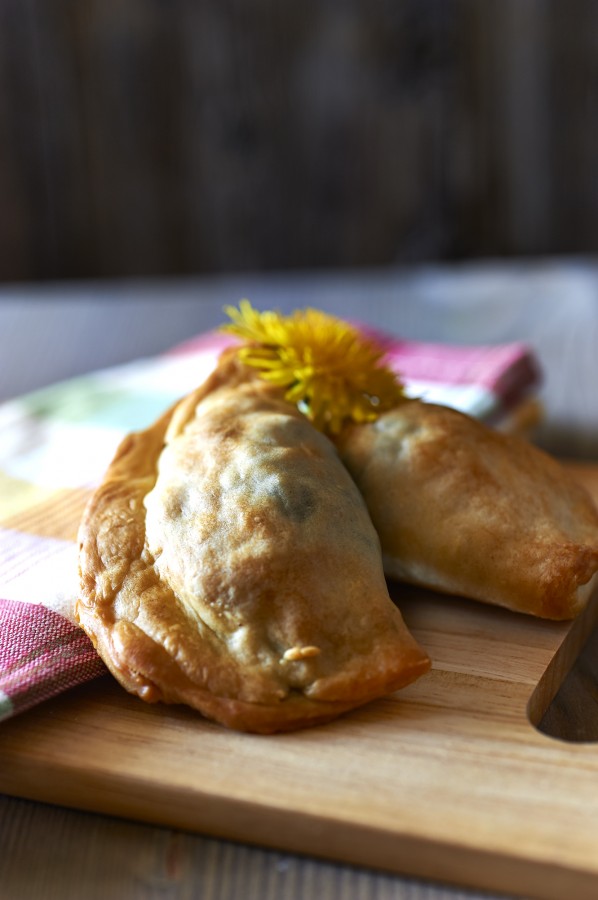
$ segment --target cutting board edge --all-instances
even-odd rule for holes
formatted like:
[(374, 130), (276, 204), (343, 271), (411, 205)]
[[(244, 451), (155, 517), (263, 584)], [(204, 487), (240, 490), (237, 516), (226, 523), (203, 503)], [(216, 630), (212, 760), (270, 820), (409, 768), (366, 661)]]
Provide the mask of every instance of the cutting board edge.
[(592, 588), (585, 607), (572, 623), (532, 692), (528, 701), (526, 711), (530, 723), (537, 728), (548, 708), (556, 696), (565, 679), (571, 671), (588, 639), (598, 623), (598, 573), (594, 576)]
[[(577, 900), (594, 900), (598, 892), (598, 859), (593, 869), (538, 856), (522, 855), (449, 841), (443, 838), (397, 832), (359, 822), (271, 807), (267, 816), (254, 816), (256, 802), (193, 792), (195, 799), (205, 801), (202, 809), (191, 815), (180, 812), (186, 804), (173, 804), (179, 815), (173, 813), (172, 796), (157, 796), (154, 785), (150, 801), (141, 782), (136, 785), (135, 797), (121, 793), (117, 802), (112, 791), (117, 785), (106, 786), (95, 781), (93, 799), (87, 792), (83, 802), (79, 784), (70, 771), (72, 794), (52, 778), (31, 781), (23, 771), (23, 782), (7, 783), (0, 775), (0, 791), (29, 800), (190, 832), (276, 851), (312, 856), (324, 861), (346, 863), (354, 866), (473, 889), (527, 896), (536, 900), (562, 900), (563, 896), (575, 896)], [(182, 785), (178, 793), (188, 801), (188, 793)], [(156, 814), (156, 805), (161, 807), (161, 814)]]

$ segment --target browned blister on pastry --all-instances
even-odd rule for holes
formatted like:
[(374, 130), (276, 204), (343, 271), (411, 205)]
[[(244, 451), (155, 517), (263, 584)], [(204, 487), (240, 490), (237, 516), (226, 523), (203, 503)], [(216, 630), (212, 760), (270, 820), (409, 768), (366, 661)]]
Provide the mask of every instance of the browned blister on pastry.
[(347, 428), (338, 440), (340, 454), (362, 492), (381, 540), (386, 574), (409, 582), (552, 619), (573, 618), (585, 604), (598, 566), (598, 514), (588, 494), (555, 460), (521, 439), (499, 434), (473, 419), (450, 408), (409, 400), (381, 416), (375, 423)]
[(150, 701), (183, 702), (227, 726), (257, 732), (287, 730), (317, 723), (406, 685), (430, 668), (428, 658), (409, 633), (386, 588), (378, 539), (360, 494), (329, 441), (265, 382), (247, 377), (233, 358), (224, 360), (214, 376), (148, 430), (128, 437), (122, 444), (102, 484), (90, 502), (80, 529), (81, 594), (77, 616), (112, 672), (127, 689)]

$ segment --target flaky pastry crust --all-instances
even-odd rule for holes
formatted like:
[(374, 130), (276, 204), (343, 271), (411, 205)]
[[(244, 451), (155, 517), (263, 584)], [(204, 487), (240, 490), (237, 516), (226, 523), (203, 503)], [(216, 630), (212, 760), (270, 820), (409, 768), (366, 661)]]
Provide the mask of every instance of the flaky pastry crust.
[(228, 727), (265, 733), (313, 725), (408, 684), (429, 669), (429, 659), (409, 633), (385, 586), (378, 538), (359, 493), (331, 443), (269, 385), (248, 375), (230, 354), (226, 354), (215, 374), (150, 428), (126, 438), (86, 510), (79, 532), (81, 589), (76, 615), (111, 671), (124, 687), (146, 700), (185, 703)]
[(381, 416), (375, 423), (347, 428), (337, 441), (339, 452), (364, 497), (381, 541), (386, 574), (404, 581), (552, 619), (573, 618), (584, 605), (598, 568), (598, 512), (584, 488), (577, 484), (558, 462), (520, 438), (499, 434), (474, 419), (449, 408), (412, 400)]

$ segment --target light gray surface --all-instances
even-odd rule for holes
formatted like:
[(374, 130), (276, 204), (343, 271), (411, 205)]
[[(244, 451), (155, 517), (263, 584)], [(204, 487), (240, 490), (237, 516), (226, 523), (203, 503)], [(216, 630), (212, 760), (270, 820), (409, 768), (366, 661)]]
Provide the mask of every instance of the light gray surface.
[(3, 900), (478, 900), (499, 900), (497, 895), (481, 894), (386, 874), (179, 832), (172, 829), (153, 827), (0, 796), (0, 895)]

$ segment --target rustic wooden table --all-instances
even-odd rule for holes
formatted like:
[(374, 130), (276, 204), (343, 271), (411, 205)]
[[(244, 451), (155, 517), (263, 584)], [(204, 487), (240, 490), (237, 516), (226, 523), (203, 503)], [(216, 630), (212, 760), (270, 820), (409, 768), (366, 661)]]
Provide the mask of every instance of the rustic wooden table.
[[(222, 306), (247, 295), (258, 308), (277, 307), (284, 311), (311, 304), (340, 315), (358, 318), (409, 338), (481, 344), (525, 339), (534, 347), (546, 375), (541, 395), (546, 417), (537, 435), (538, 442), (559, 456), (598, 462), (598, 264), (588, 261), (559, 261), (522, 265), (494, 265), (293, 275), (243, 276), (142, 283), (137, 282), (36, 286), (6, 286), (0, 289), (0, 400), (85, 371), (154, 353), (222, 321)], [(92, 898), (201, 898), (205, 900), (249, 900), (314, 898), (444, 900), (484, 895), (347, 866), (116, 819), (8, 797), (0, 797), (0, 896), (5, 900)], [(598, 673), (593, 657), (594, 636), (550, 709), (548, 725), (556, 734), (594, 740), (598, 738), (596, 707)]]

